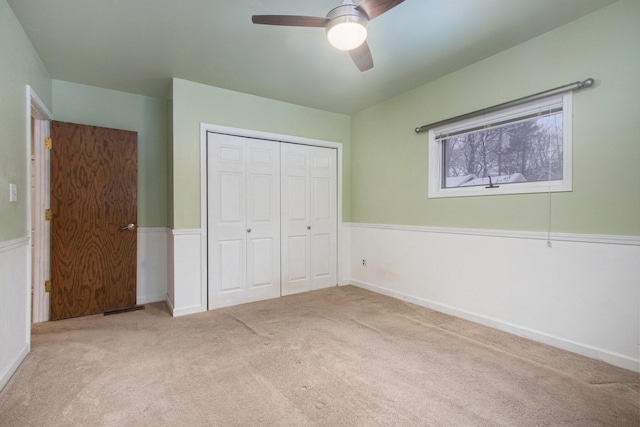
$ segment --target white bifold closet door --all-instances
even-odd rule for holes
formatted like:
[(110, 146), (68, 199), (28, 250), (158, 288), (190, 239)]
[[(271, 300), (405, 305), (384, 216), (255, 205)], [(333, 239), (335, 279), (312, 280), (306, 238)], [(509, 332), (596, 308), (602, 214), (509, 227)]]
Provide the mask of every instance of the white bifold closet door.
[(282, 296), (337, 285), (337, 149), (281, 143), (281, 192), (282, 240), (281, 244), (282, 268)]
[(209, 133), (207, 154), (208, 229), (208, 259), (209, 305), (210, 309), (277, 297), (280, 295), (280, 142), (252, 139), (220, 134)]

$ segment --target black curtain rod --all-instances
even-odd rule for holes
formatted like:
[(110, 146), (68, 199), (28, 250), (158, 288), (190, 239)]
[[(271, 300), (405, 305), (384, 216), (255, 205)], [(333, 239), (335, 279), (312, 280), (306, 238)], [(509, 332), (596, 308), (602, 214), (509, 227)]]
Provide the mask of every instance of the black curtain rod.
[(546, 97), (571, 91), (575, 91), (593, 86), (594, 82), (595, 82), (593, 78), (589, 78), (583, 81), (579, 81), (552, 89), (493, 106), (440, 121), (414, 128), (416, 133), (421, 133), (427, 131), (432, 128), (443, 126), (452, 123), (507, 108), (519, 105)]

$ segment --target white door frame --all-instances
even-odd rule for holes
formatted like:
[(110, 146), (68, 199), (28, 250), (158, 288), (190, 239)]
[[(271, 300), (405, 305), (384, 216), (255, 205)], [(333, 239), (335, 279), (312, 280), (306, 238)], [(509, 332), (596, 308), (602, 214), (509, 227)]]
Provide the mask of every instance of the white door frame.
[(341, 143), (273, 133), (201, 123), (201, 135), (200, 170), (201, 174), (200, 193), (201, 217), (201, 291), (202, 311), (208, 310), (208, 280), (207, 241), (208, 232), (207, 227), (207, 137), (207, 133), (212, 132), (244, 137), (321, 147), (333, 148), (337, 149), (337, 268), (337, 284), (342, 284), (342, 201), (343, 147)]
[[(49, 321), (49, 294), (45, 292), (45, 280), (50, 280), (50, 224), (44, 219), (44, 210), (50, 208), (50, 151), (44, 147), (44, 139), (50, 136), (50, 123), (53, 119), (53, 115), (31, 87), (27, 84), (27, 149), (29, 166), (28, 171), (28, 223), (30, 240), (32, 249), (29, 253), (30, 272), (29, 295), (33, 286), (32, 323)], [(32, 170), (31, 155), (34, 155), (34, 183), (31, 182)], [(32, 184), (34, 188), (33, 198), (31, 191)]]

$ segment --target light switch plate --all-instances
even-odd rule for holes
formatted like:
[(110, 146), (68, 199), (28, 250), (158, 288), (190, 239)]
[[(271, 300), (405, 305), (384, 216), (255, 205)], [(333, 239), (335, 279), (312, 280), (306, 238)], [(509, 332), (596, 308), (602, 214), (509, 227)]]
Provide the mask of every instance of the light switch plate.
[(10, 183), (9, 186), (9, 191), (10, 195), (9, 201), (12, 202), (16, 202), (17, 200), (17, 188), (16, 184)]

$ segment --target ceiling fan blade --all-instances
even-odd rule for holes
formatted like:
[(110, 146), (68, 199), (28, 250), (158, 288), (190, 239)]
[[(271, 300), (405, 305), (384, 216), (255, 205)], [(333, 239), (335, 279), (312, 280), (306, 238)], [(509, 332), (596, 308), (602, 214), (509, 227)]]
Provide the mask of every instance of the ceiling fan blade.
[(252, 22), (255, 24), (289, 26), (310, 27), (325, 27), (329, 20), (325, 18), (305, 16), (283, 15), (252, 15)]
[(371, 53), (368, 45), (366, 41), (361, 45), (355, 49), (348, 51), (352, 59), (361, 72), (363, 72), (373, 68), (373, 61)]
[(371, 20), (384, 13), (403, 2), (405, 0), (365, 0), (355, 8), (364, 13), (368, 16), (369, 20)]

